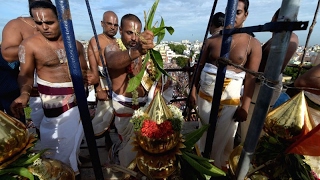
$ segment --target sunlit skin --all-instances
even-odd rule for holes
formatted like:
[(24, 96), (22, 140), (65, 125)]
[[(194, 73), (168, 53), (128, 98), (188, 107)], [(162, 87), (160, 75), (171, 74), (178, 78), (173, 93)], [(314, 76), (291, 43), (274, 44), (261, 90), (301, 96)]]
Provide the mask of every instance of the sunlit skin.
[[(253, 71), (258, 71), (259, 66), (261, 59), (262, 52), (260, 43), (257, 39), (253, 38), (250, 39), (250, 35), (244, 33), (240, 33), (232, 36), (232, 42), (230, 47), (229, 58), (234, 63), (242, 66)], [(218, 65), (217, 60), (220, 56), (222, 40), (222, 35), (219, 35), (209, 38), (206, 43), (203, 51), (203, 55), (199, 63), (200, 67), (200, 71), (196, 75), (195, 85), (192, 88), (191, 96), (190, 100), (190, 104), (194, 106), (196, 103), (196, 88), (200, 79), (200, 73), (206, 62), (214, 65)], [(240, 108), (236, 111), (235, 115), (236, 121), (245, 121), (247, 117), (247, 113), (249, 108), (255, 84), (255, 77), (247, 73), (244, 82), (244, 90), (243, 94)], [(235, 28), (240, 28), (247, 17), (248, 13), (244, 11), (244, 3), (239, 0), (238, 4), (236, 20), (235, 24)], [(233, 66), (228, 66), (227, 69), (234, 71), (238, 73), (242, 71), (242, 70), (234, 68)]]
[(100, 79), (99, 75), (98, 66), (103, 67), (102, 62), (101, 58), (100, 60), (100, 52), (101, 54), (103, 58), (105, 66), (107, 63), (105, 59), (104, 50), (108, 45), (112, 44), (116, 44), (116, 39), (114, 36), (117, 34), (119, 26), (118, 18), (116, 14), (114, 12), (110, 11), (106, 11), (103, 15), (103, 20), (102, 18), (101, 24), (103, 31), (102, 33), (98, 35), (98, 39), (100, 47), (100, 51), (99, 53), (98, 47), (94, 36), (91, 38), (88, 45), (87, 52), (90, 68), (90, 73), (87, 73), (87, 76), (89, 85), (96, 85), (97, 99), (100, 100), (107, 100), (108, 98), (106, 91), (104, 91), (105, 87), (101, 87), (100, 83)]
[[(38, 77), (49, 82), (55, 83), (70, 82), (71, 80), (68, 65), (66, 62), (61, 63), (56, 52), (56, 50), (64, 48), (63, 42), (58, 20), (54, 12), (49, 8), (35, 8), (31, 10), (36, 26), (41, 32), (22, 41), (19, 55), (21, 57), (20, 72), (18, 78), (18, 82), (21, 88), (21, 94), (11, 105), (11, 109), (15, 117), (19, 117), (19, 113), (26, 106), (29, 99), (28, 93), (30, 93), (34, 80), (34, 70), (36, 70)], [(84, 74), (88, 68), (84, 57), (84, 52), (82, 44), (78, 41), (76, 42), (78, 53), (79, 61)]]
[[(132, 63), (132, 61), (138, 58), (137, 65), (135, 66), (133, 74), (137, 74), (141, 68), (141, 55), (146, 54), (147, 50), (154, 48), (153, 39), (154, 37), (152, 32), (147, 30), (141, 33), (142, 26), (140, 22), (133, 20), (127, 20), (129, 19), (123, 21), (123, 23), (119, 30), (123, 44), (127, 47), (128, 50), (122, 52), (116, 44), (113, 51), (107, 51), (107, 47), (106, 50), (105, 55), (108, 62), (108, 67), (113, 86), (113, 91), (118, 94), (123, 95), (130, 98), (133, 94), (125, 92), (126, 88), (127, 88), (129, 79), (127, 78), (128, 73), (126, 68)], [(139, 97), (144, 96), (145, 92), (141, 86), (137, 90), (139, 94)], [(130, 51), (132, 60), (128, 55), (129, 51), (129, 47), (131, 47)]]
[(32, 13), (34, 18), (34, 21), (36, 24), (37, 29), (40, 31), (43, 36), (50, 40), (55, 40), (59, 39), (58, 43), (62, 41), (61, 31), (60, 30), (59, 23), (56, 16), (52, 11), (53, 10), (49, 9), (38, 8), (36, 9), (32, 9)]
[(7, 23), (3, 29), (2, 34), (1, 52), (4, 59), (9, 62), (13, 62), (18, 60), (18, 51), (20, 43), (25, 39), (37, 33), (39, 33), (32, 18), (30, 17), (19, 17), (17, 18), (12, 20)]
[(245, 12), (245, 8), (244, 10), (245, 4), (243, 2), (239, 1), (238, 4), (237, 8), (237, 12), (235, 20), (235, 24), (234, 27), (237, 28), (241, 28), (248, 15), (248, 12)]
[(103, 20), (101, 21), (101, 25), (103, 29), (103, 33), (109, 37), (110, 38), (112, 38), (117, 34), (119, 26), (118, 22), (118, 18), (116, 14), (112, 12), (108, 11), (109, 12), (105, 12), (103, 16)]
[(139, 36), (138, 36), (141, 32), (141, 25), (140, 23), (131, 21), (132, 22), (126, 23), (124, 23), (124, 26), (120, 28), (121, 39), (125, 46), (128, 47), (135, 47), (137, 45), (137, 41), (139, 41)]

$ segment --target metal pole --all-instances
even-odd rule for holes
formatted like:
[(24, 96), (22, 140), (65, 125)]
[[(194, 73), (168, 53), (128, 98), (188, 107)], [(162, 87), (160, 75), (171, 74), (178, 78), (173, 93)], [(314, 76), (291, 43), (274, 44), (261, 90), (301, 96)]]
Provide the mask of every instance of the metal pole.
[(99, 55), (102, 65), (103, 69), (103, 73), (104, 72), (106, 76), (106, 80), (109, 91), (109, 98), (113, 97), (112, 96), (112, 84), (107, 68), (103, 57), (101, 51), (101, 46), (100, 46), (96, 31), (93, 19), (89, 2), (89, 0), (85, 0), (89, 16), (93, 31), (95, 39), (99, 53)]
[[(213, 5), (209, 19), (207, 26), (206, 32), (204, 38), (202, 47), (200, 53), (198, 61), (197, 66), (193, 74), (192, 83), (191, 81), (189, 93), (186, 101), (188, 105), (188, 103), (191, 95), (192, 86), (194, 85), (195, 81), (195, 76), (199, 70), (199, 62), (201, 58), (205, 42), (207, 38), (210, 27), (210, 23), (212, 20), (212, 18), (215, 12), (216, 7), (218, 0), (215, 0)], [(183, 113), (184, 115), (186, 114), (187, 106), (186, 106)]]
[(78, 52), (76, 46), (76, 42), (71, 18), (71, 14), (68, 0), (55, 0), (56, 4), (60, 26), (62, 34), (64, 44), (66, 51), (69, 67), (69, 69), (73, 84), (77, 102), (82, 122), (90, 156), (94, 170), (95, 176), (97, 180), (104, 180), (102, 171), (98, 152), (95, 139), (89, 111), (88, 109), (87, 98), (84, 86), (82, 73), (79, 61)]
[(309, 29), (309, 30), (305, 44), (305, 45), (302, 56), (301, 57), (301, 61), (299, 66), (299, 70), (296, 77), (293, 77), (293, 79), (295, 79), (300, 76), (304, 61), (305, 55), (306, 55), (306, 51), (308, 46), (309, 40), (313, 31), (314, 25), (315, 27), (318, 12), (320, 4), (320, 0), (318, 0), (318, 2), (317, 7), (315, 11), (313, 20), (311, 25)]
[[(226, 70), (226, 64), (222, 63), (219, 62), (219, 66), (217, 72), (216, 81), (215, 85), (213, 98), (211, 110), (209, 123), (210, 125), (208, 130), (207, 133), (206, 143), (204, 152), (204, 156), (209, 158), (211, 153), (214, 135), (217, 121), (219, 108), (222, 92)], [(224, 29), (232, 27), (233, 29), (234, 25), (238, 4), (238, 0), (228, 0), (225, 19)], [(224, 34), (223, 36), (221, 49), (220, 56), (221, 57), (229, 59), (229, 55), (230, 47), (232, 39), (232, 35), (226, 35)]]
[[(244, 180), (248, 171), (251, 159), (253, 155), (261, 133), (268, 110), (269, 105), (273, 94), (272, 84), (265, 84), (266, 82), (262, 84), (259, 92), (251, 121), (245, 141), (244, 145), (239, 161), (236, 172), (236, 176), (238, 180)], [(270, 52), (267, 61), (266, 67), (264, 73), (265, 78), (274, 82), (278, 80), (279, 76), (287, 49), (292, 32), (290, 31), (284, 31), (275, 33), (270, 49)], [(296, 21), (299, 9), (300, 0), (283, 0), (279, 14), (278, 21)]]

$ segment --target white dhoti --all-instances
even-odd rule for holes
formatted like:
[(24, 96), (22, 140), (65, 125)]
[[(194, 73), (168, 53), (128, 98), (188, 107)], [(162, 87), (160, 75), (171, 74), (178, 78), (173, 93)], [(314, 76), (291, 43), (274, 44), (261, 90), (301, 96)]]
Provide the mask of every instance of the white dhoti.
[[(118, 150), (118, 155), (120, 163), (121, 166), (128, 167), (129, 164), (135, 159), (136, 155), (136, 151), (133, 151), (133, 144), (132, 146), (133, 139), (134, 135), (135, 137), (133, 125), (130, 121), (134, 111), (135, 110), (130, 107), (125, 105), (126, 104), (131, 104), (132, 100), (132, 98), (128, 98), (124, 96), (113, 93), (112, 96), (112, 103), (114, 109), (115, 119), (115, 126), (119, 135), (120, 135), (121, 139), (121, 141)], [(147, 99), (147, 97), (142, 97), (144, 98), (138, 98), (138, 101), (141, 107), (144, 105)]]
[(30, 117), (35, 127), (38, 129), (40, 128), (41, 120), (43, 119), (44, 115), (42, 107), (42, 102), (40, 97), (32, 97), (30, 96), (29, 102), (29, 106), (31, 109)]
[(95, 136), (99, 136), (103, 134), (106, 130), (107, 131), (111, 124), (114, 116), (113, 111), (110, 100), (104, 101), (100, 101), (100, 99), (97, 103), (97, 106), (95, 116), (92, 120), (92, 123)]
[[(247, 133), (251, 120), (256, 102), (260, 89), (261, 85), (260, 81), (255, 84), (254, 94), (253, 94), (250, 106), (248, 112), (247, 120), (243, 122), (240, 123), (241, 133), (241, 142), (244, 142), (246, 137)], [(282, 82), (283, 75), (281, 74), (280, 74), (278, 79), (279, 83), (276, 85), (274, 87), (272, 98), (270, 102), (270, 109), (272, 109), (272, 107), (280, 96), (280, 93), (281, 95), (283, 85)], [(262, 134), (264, 134), (263, 131)]]
[[(92, 120), (92, 123), (95, 136), (99, 136), (103, 134), (110, 126), (112, 122), (114, 116), (113, 113), (113, 109), (111, 105), (111, 100), (103, 101), (98, 100), (97, 105), (95, 116)], [(102, 66), (98, 66), (98, 69), (100, 74), (99, 79), (100, 77), (100, 85), (102, 90), (104, 91), (108, 91), (108, 87), (105, 75), (104, 69)]]
[(43, 149), (48, 148), (49, 150), (45, 153), (45, 157), (59, 160), (69, 165), (73, 169), (75, 173), (79, 173), (78, 164), (78, 155), (80, 150), (80, 146), (83, 136), (83, 128), (80, 116), (79, 110), (75, 103), (75, 98), (73, 90), (73, 86), (71, 82), (65, 83), (52, 83), (42, 80), (38, 77), (38, 89), (42, 100), (44, 113), (45, 115), (41, 122), (40, 126), (40, 130), (41, 144)]
[[(233, 120), (233, 116), (237, 108), (240, 103), (240, 93), (243, 80), (245, 76), (245, 72), (237, 73), (227, 70), (225, 78), (226, 77), (220, 103), (218, 118), (216, 126), (215, 131), (210, 158), (214, 160), (215, 165), (220, 168), (226, 166), (229, 156), (233, 149), (234, 141), (235, 134), (237, 129), (238, 123)], [(209, 122), (213, 96), (216, 79), (217, 67), (211, 64), (206, 63), (201, 73), (199, 96), (197, 102), (199, 110), (199, 113), (204, 123), (208, 124)], [(201, 152), (204, 152), (207, 133), (205, 133), (202, 137), (199, 142), (199, 147)]]
[[(32, 92), (29, 101), (29, 106), (31, 109), (30, 117), (35, 127), (38, 129), (40, 128), (40, 124), (42, 119), (43, 119), (44, 115), (42, 107), (42, 103), (41, 99), (37, 93), (37, 95), (33, 95)], [(34, 77), (34, 82), (33, 87), (36, 88), (37, 88), (37, 76), (35, 72)]]

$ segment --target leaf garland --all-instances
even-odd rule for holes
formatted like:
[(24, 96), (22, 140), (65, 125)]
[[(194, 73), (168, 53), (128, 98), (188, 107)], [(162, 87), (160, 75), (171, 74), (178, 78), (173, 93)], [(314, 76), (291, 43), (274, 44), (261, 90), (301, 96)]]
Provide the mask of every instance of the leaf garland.
[(41, 156), (44, 152), (48, 150), (49, 149), (44, 149), (37, 153), (33, 153), (29, 152), (26, 154), (22, 156), (12, 163), (10, 164), (5, 168), (4, 169), (0, 169), (0, 179), (9, 179), (12, 177), (13, 179), (13, 175), (18, 175), (30, 179), (28, 180), (33, 180), (35, 179), (33, 174), (28, 170), (28, 166), (33, 164), (37, 159), (41, 158)]
[[(131, 92), (135, 90), (141, 83), (142, 78), (145, 70), (146, 70), (146, 63), (150, 60), (152, 61), (155, 67), (156, 71), (155, 81), (156, 80), (158, 80), (161, 76), (161, 74), (171, 77), (163, 68), (163, 60), (161, 55), (160, 52), (152, 49), (147, 52), (143, 62), (142, 68), (140, 72), (129, 80), (129, 84), (126, 90), (126, 92)], [(174, 29), (170, 26), (165, 26), (164, 20), (161, 16), (161, 21), (159, 27), (155, 27), (155, 25), (153, 25), (153, 21), (154, 17), (158, 4), (160, 0), (156, 0), (150, 10), (147, 18), (147, 14), (148, 13), (144, 12), (145, 18), (145, 29), (150, 31), (154, 33), (154, 37), (157, 37), (157, 44), (158, 44), (162, 41), (165, 36), (165, 30), (167, 30), (171, 35), (174, 33)]]

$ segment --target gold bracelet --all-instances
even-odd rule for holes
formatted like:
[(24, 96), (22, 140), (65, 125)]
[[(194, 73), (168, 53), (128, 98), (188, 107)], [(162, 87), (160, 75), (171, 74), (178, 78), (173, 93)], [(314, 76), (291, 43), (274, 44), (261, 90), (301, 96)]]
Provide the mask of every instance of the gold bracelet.
[(128, 55), (131, 61), (133, 61), (132, 57), (131, 56), (131, 47), (129, 47), (128, 51)]
[(26, 95), (30, 96), (30, 93), (26, 92), (22, 92), (21, 95), (24, 94), (28, 94)]

